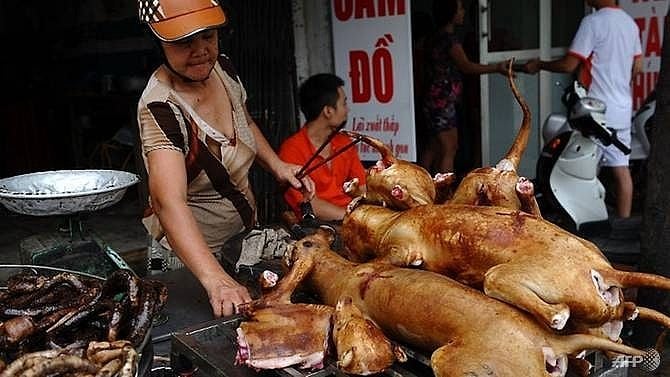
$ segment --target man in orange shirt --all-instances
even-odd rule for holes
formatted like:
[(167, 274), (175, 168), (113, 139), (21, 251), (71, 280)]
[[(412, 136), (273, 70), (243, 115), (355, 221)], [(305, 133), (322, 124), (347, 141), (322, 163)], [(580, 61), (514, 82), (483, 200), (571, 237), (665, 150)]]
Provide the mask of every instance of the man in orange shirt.
[[(306, 123), (299, 131), (284, 141), (280, 148), (279, 155), (283, 161), (300, 165), (304, 165), (334, 130), (347, 120), (348, 109), (343, 80), (335, 75), (325, 73), (312, 76), (300, 86), (299, 93), (301, 110), (306, 118)], [(327, 221), (342, 220), (346, 207), (352, 199), (343, 190), (343, 183), (357, 177), (361, 184), (365, 185), (365, 172), (356, 149), (350, 148), (326, 164), (308, 174), (315, 184), (315, 194), (311, 202), (314, 213), (319, 219)], [(352, 141), (348, 136), (337, 134), (310, 165), (314, 165), (333, 154)], [(302, 216), (299, 206), (304, 196), (297, 190), (290, 188), (283, 197), (299, 219)]]

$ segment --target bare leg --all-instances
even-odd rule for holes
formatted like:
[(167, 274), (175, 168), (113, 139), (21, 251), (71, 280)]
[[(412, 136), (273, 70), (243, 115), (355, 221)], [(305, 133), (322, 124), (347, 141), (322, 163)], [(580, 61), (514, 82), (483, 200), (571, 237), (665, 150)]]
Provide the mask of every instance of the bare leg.
[(440, 144), (441, 153), (439, 167), (439, 172), (444, 173), (453, 172), (454, 168), (454, 161), (458, 146), (458, 131), (455, 127), (448, 130), (440, 132), (438, 135), (438, 139)]
[(431, 137), (431, 139), (427, 145), (425, 146), (420, 159), (420, 165), (430, 172), (433, 172), (436, 159), (437, 159), (440, 153), (440, 146), (437, 138)]
[(632, 179), (629, 168), (626, 166), (610, 167), (614, 176), (615, 182), (616, 204), (617, 216), (623, 218), (630, 217), (631, 213), (633, 189)]

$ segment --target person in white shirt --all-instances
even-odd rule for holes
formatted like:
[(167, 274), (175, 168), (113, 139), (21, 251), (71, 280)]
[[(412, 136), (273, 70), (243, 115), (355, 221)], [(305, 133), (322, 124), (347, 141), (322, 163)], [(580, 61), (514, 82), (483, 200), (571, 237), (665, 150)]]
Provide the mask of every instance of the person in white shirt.
[[(632, 18), (616, 5), (616, 0), (586, 0), (586, 4), (597, 10), (583, 18), (568, 53), (560, 59), (552, 61), (531, 60), (525, 64), (525, 71), (533, 74), (541, 70), (556, 72), (573, 73), (581, 66), (579, 81), (588, 88), (588, 96), (603, 100), (607, 106), (606, 113), (607, 127), (616, 129), (618, 138), (625, 144), (630, 146), (631, 134), (632, 94), (631, 83), (633, 78), (641, 69), (641, 47), (638, 27)], [(615, 180), (616, 212), (617, 218), (629, 218), (631, 214), (633, 187), (631, 175), (628, 166), (629, 158), (613, 145), (607, 147), (601, 146), (603, 150), (602, 166), (610, 168)]]

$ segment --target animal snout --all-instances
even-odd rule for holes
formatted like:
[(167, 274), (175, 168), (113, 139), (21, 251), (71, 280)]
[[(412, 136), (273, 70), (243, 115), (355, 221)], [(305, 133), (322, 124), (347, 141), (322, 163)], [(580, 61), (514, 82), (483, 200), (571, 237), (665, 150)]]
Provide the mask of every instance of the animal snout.
[(597, 271), (591, 269), (591, 274), (592, 280), (597, 291), (599, 295), (608, 306), (615, 307), (621, 304), (621, 289), (618, 287), (613, 285), (607, 284), (604, 280), (603, 276)]
[(557, 355), (554, 350), (550, 347), (543, 347), (542, 350), (544, 357), (546, 370), (549, 376), (556, 377), (563, 377), (567, 373), (567, 369), (568, 363), (567, 355)]

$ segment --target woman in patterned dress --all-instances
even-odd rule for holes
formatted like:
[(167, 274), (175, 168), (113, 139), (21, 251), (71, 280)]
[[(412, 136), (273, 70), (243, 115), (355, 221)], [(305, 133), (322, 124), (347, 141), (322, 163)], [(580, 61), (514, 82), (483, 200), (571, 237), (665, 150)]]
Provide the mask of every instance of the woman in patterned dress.
[(463, 24), (465, 12), (461, 0), (434, 0), (433, 7), (433, 16), (438, 29), (429, 42), (427, 63), (430, 79), (424, 99), (423, 109), (429, 129), (436, 136), (428, 146), (421, 159), (421, 164), (429, 170), (437, 169), (440, 173), (453, 172), (454, 168), (454, 161), (458, 147), (458, 129), (463, 126), (462, 120), (463, 116), (460, 106), (463, 98), (463, 74), (472, 74), (477, 75), (493, 73), (507, 74), (507, 62), (483, 65), (470, 61), (464, 50), (462, 45), (455, 32), (456, 27)]

